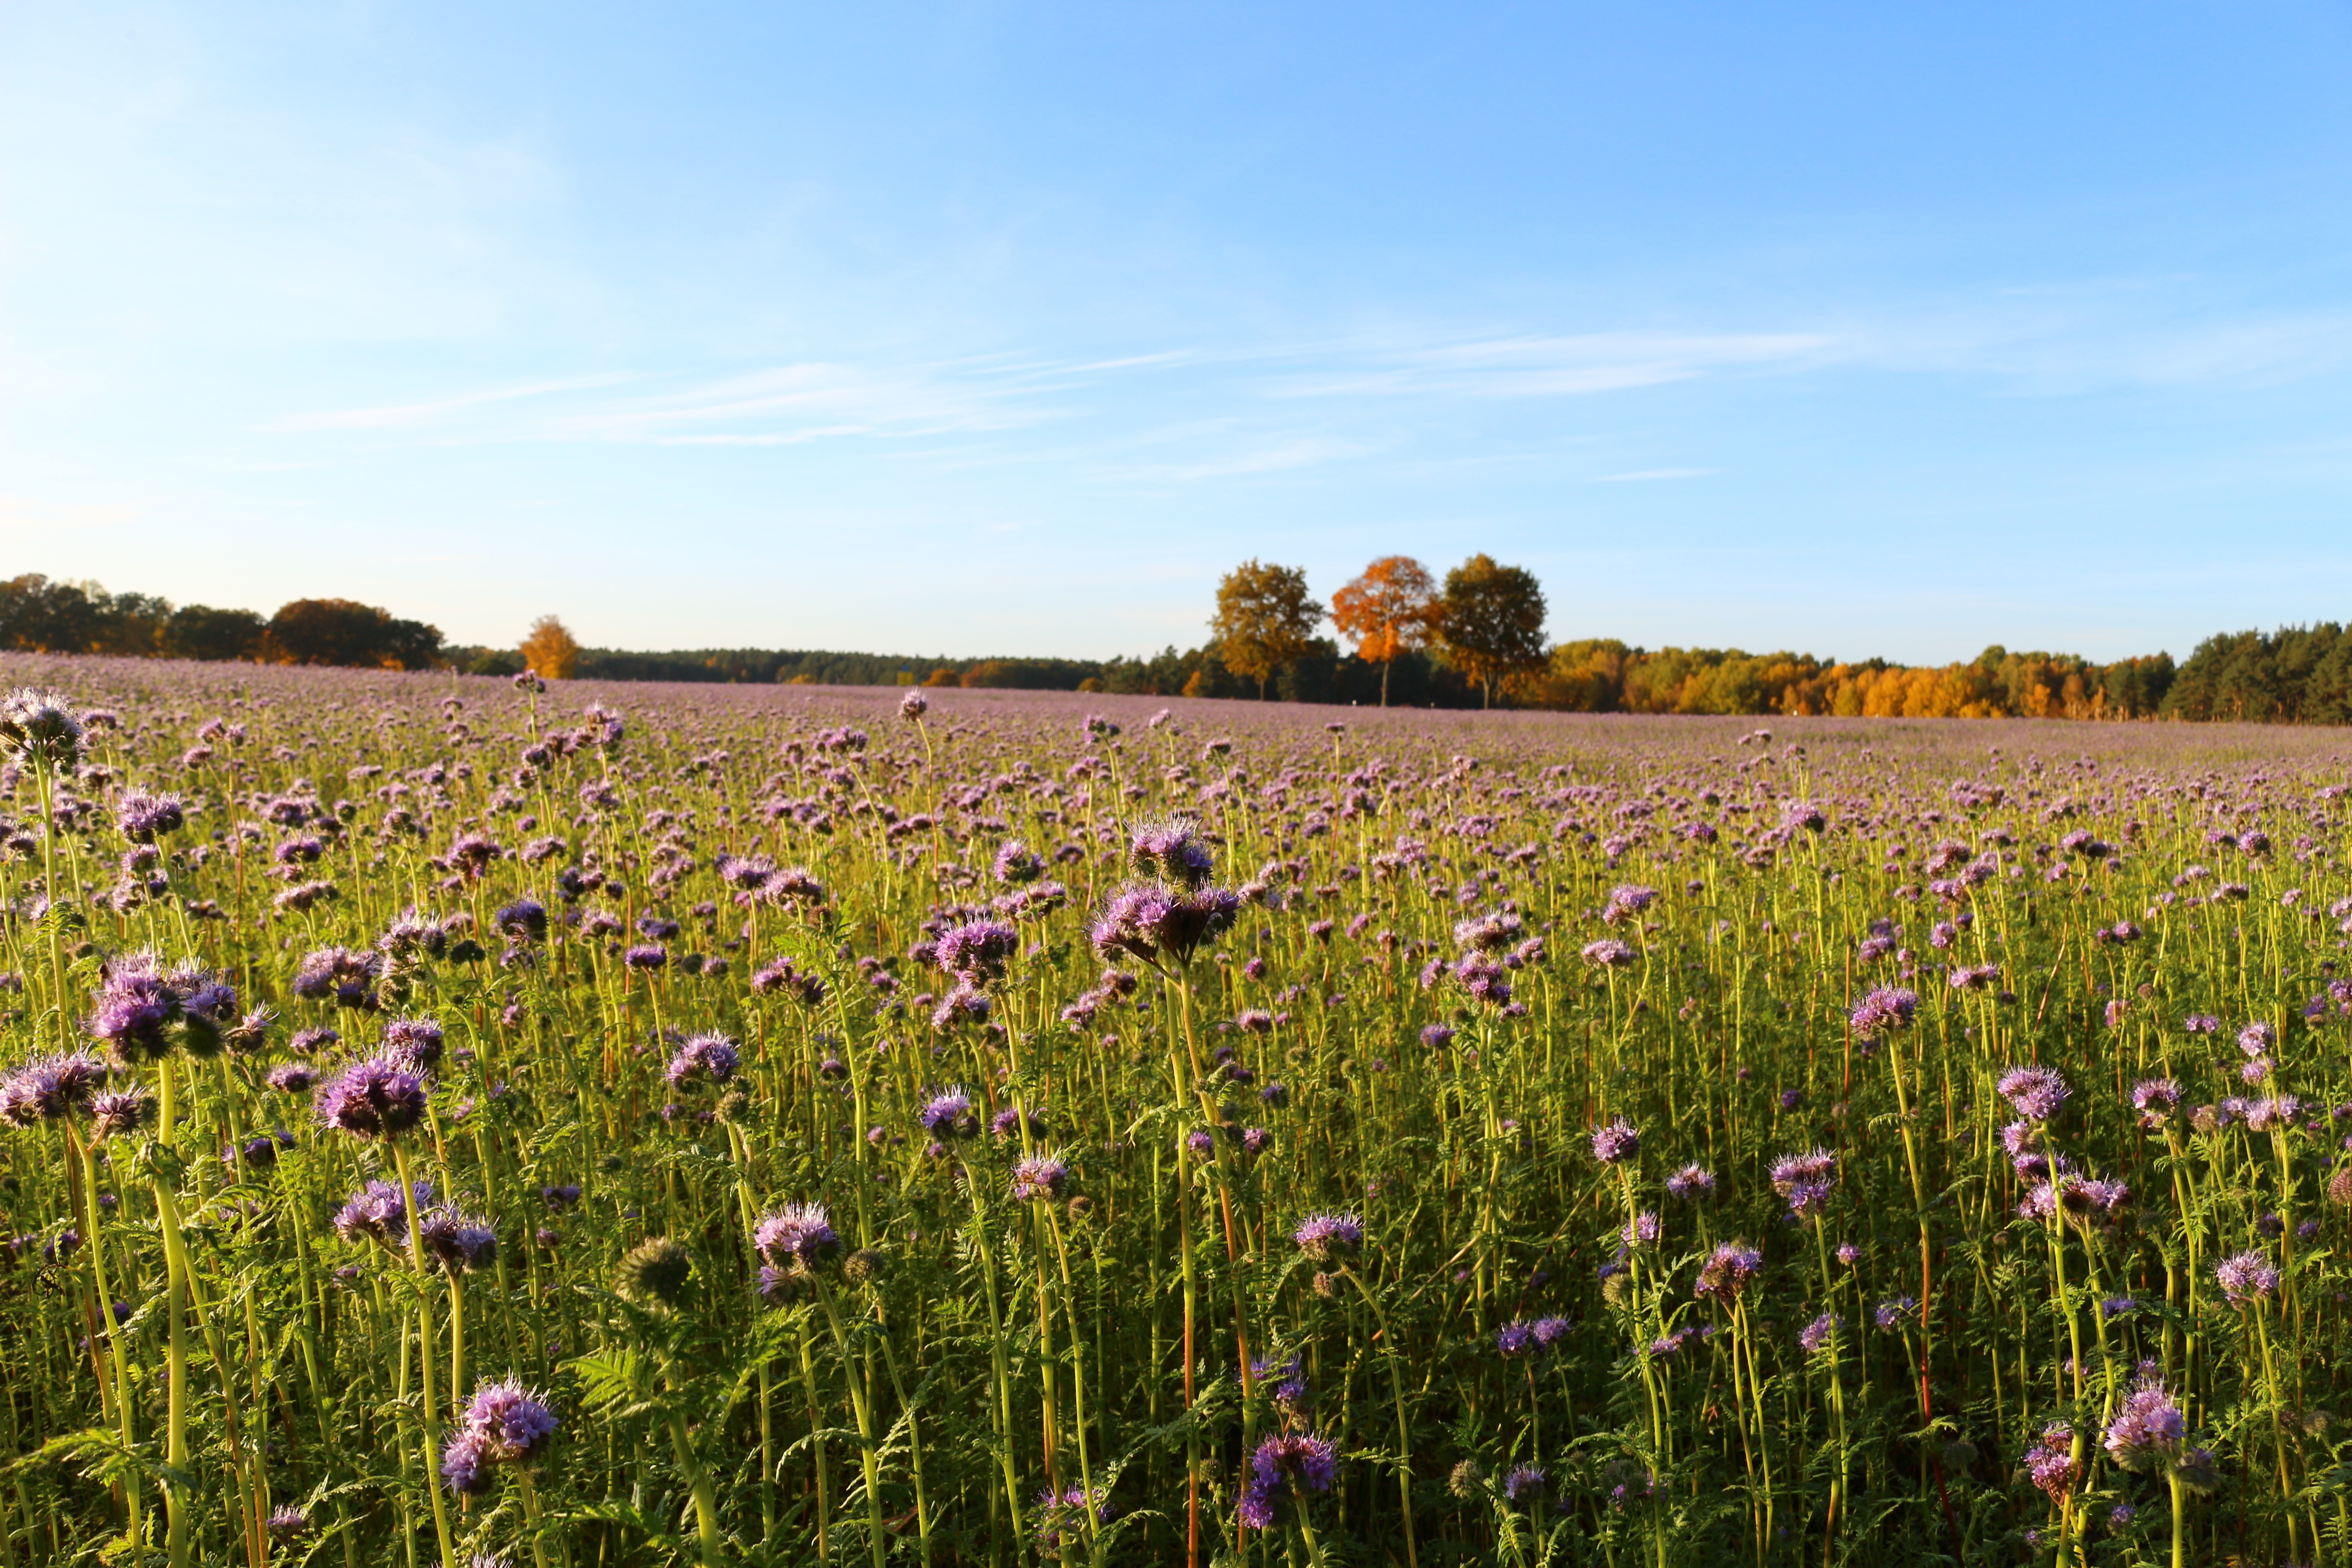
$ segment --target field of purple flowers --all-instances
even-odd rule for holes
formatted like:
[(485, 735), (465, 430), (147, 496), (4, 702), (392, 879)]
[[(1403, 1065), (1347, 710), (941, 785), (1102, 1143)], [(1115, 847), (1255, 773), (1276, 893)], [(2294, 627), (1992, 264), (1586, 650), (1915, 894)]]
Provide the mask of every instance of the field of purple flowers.
[(2294, 1563), (2350, 1558), (2352, 988), (2343, 731), (1952, 722), (1678, 721), (1352, 710), (989, 692), (661, 687), (7, 657), (0, 753), (0, 1564), (1087, 1564)]

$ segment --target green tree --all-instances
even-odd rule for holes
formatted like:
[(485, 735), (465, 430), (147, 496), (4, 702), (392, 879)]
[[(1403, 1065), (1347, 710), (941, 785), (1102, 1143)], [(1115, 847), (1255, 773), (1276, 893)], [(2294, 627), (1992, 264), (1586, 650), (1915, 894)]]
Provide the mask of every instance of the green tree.
[(268, 626), (267, 647), (271, 658), (283, 663), (420, 669), (433, 666), (443, 640), (438, 629), (421, 623), (394, 618), (383, 609), (341, 599), (309, 599), (290, 602), (277, 612)]
[(1261, 563), (1253, 557), (1222, 578), (1211, 627), (1225, 667), (1236, 676), (1257, 682), (1261, 701), (1274, 671), (1313, 651), (1315, 632), (1323, 617), (1323, 607), (1308, 592), (1304, 569)]
[(173, 612), (163, 629), (159, 649), (165, 657), (206, 661), (253, 659), (260, 658), (267, 624), (257, 613), (248, 610), (218, 608), (204, 605), (184, 605)]
[(1482, 552), (1447, 574), (1440, 601), (1439, 638), (1446, 660), (1481, 690), (1483, 707), (1490, 707), (1496, 687), (1512, 678), (1543, 669), (1549, 658), (1542, 630), (1548, 609), (1537, 578), (1521, 567), (1500, 565)]

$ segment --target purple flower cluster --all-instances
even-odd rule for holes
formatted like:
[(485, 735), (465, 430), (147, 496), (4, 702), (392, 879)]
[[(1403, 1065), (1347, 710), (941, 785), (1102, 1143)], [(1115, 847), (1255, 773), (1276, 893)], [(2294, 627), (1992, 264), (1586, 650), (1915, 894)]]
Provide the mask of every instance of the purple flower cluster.
[(561, 1425), (542, 1396), (511, 1378), (481, 1384), (458, 1419), (443, 1447), (441, 1473), (451, 1492), (460, 1496), (480, 1495), (489, 1489), (494, 1467), (504, 1464), (529, 1465), (542, 1456)]
[(1328, 1491), (1338, 1478), (1338, 1457), (1335, 1446), (1327, 1439), (1305, 1433), (1283, 1433), (1264, 1440), (1251, 1457), (1248, 1479), (1238, 1507), (1238, 1519), (1244, 1527), (1268, 1531), (1276, 1522), (1276, 1504), (1286, 1498), (1301, 1501), (1305, 1493)]

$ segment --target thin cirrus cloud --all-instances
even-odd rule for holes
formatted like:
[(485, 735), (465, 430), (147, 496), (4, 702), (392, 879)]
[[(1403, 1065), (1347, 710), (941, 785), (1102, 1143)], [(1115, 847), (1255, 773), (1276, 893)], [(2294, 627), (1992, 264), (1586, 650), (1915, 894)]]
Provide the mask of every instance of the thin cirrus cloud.
[[(907, 367), (824, 361), (785, 363), (655, 390), (661, 377), (610, 373), (508, 384), (380, 405), (285, 416), (264, 427), (283, 434), (391, 432), (490, 442), (590, 442), (722, 447), (797, 446), (834, 438), (896, 438), (1001, 433), (1103, 414), (1143, 379), (1188, 381), (1198, 395), (1222, 401), (1584, 397), (1737, 372), (1777, 372), (1821, 362), (1832, 341), (1818, 333), (1694, 334), (1618, 333), (1483, 339), (1413, 348), (1296, 347), (1220, 353), (1187, 349), (1068, 360), (989, 355)], [(1111, 478), (1171, 481), (1266, 472), (1361, 454), (1360, 442), (1282, 437), (1197, 462), (1119, 468)], [(627, 386), (627, 395), (584, 397)]]
[(286, 432), (418, 428), (446, 423), (448, 417), (498, 405), (622, 384), (634, 378), (623, 372), (573, 376), (518, 385), (502, 385), (397, 405), (301, 413), (282, 416), (264, 426), (269, 431)]

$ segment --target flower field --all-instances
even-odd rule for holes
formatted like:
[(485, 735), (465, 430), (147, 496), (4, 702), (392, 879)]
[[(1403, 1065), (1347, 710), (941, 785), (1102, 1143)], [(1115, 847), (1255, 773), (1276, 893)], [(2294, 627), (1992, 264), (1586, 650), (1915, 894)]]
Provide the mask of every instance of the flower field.
[(0, 780), (0, 1564), (1124, 1563), (2283, 1563), (2350, 1561), (2352, 987), (2345, 733), (2210, 726), (1637, 719), (1339, 710), (990, 691), (646, 686), (5, 656)]

